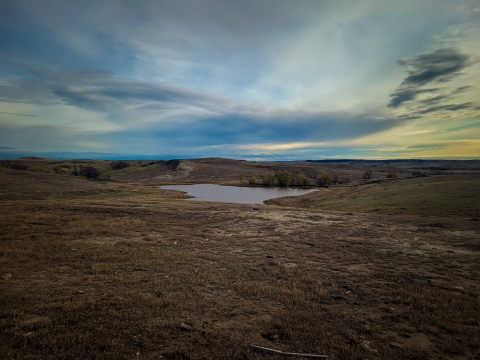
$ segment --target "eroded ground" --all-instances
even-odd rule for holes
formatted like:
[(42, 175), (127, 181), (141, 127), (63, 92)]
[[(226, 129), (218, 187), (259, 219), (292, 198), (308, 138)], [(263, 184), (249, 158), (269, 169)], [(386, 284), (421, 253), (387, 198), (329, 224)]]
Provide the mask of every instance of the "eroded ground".
[(245, 345), (253, 344), (286, 351), (329, 355), (329, 359), (476, 359), (480, 357), (480, 223), (471, 218), (368, 214), (262, 206), (257, 210), (245, 205), (155, 199), (148, 196), (101, 200), (87, 199), (4, 201), (0, 208), (0, 357), (5, 358), (211, 359), (252, 359), (277, 357), (250, 352)]

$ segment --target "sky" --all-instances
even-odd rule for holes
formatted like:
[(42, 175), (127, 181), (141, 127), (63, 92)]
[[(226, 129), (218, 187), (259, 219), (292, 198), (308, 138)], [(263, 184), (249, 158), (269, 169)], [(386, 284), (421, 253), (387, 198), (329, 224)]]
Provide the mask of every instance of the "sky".
[(147, 156), (194, 157), (219, 156), (232, 158), (289, 160), (351, 158), (376, 159), (435, 158), (480, 159), (480, 0), (358, 0), (352, 1), (292, 0), (123, 0), (0, 0), (0, 157), (7, 158), (18, 154), (79, 157)]

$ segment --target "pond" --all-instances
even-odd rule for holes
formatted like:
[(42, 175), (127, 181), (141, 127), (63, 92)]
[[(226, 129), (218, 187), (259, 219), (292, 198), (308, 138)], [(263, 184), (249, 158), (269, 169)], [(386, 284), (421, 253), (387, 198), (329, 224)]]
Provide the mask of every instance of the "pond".
[(312, 189), (284, 188), (276, 187), (249, 187), (223, 186), (212, 184), (195, 184), (193, 185), (167, 185), (159, 187), (162, 189), (177, 190), (185, 192), (194, 197), (188, 200), (201, 201), (207, 201), (228, 202), (252, 204), (261, 204), (266, 200), (279, 197), (288, 196), (294, 196), (306, 194), (316, 190)]

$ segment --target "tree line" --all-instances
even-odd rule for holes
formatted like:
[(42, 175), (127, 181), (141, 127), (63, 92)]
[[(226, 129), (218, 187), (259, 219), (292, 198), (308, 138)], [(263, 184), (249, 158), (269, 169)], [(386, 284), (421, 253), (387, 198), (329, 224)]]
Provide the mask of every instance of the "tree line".
[[(258, 178), (255, 176), (249, 177), (248, 182), (253, 185), (260, 182), (266, 186), (315, 186), (328, 187), (331, 183), (340, 184), (351, 182), (349, 178), (339, 178), (337, 174), (332, 177), (328, 173), (324, 172), (320, 174), (311, 173), (307, 174), (298, 169), (292, 171), (286, 170), (282, 170), (275, 172), (272, 171), (266, 172)], [(243, 182), (243, 174), (239, 177)]]

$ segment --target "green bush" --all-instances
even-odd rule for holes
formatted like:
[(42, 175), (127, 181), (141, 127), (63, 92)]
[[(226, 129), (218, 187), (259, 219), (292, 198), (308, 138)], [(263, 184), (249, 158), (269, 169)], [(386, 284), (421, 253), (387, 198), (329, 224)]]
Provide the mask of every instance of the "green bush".
[(292, 180), (292, 175), (289, 171), (285, 170), (284, 170), (276, 173), (275, 177), (277, 180), (280, 186), (286, 186), (291, 184)]
[(262, 177), (262, 181), (264, 185), (269, 186), (271, 186), (275, 184), (275, 173), (271, 171), (270, 172), (266, 172)]

